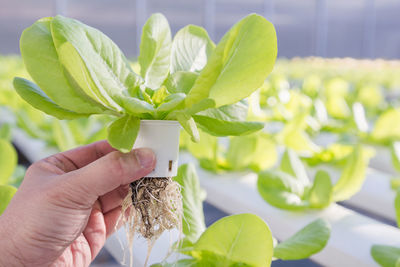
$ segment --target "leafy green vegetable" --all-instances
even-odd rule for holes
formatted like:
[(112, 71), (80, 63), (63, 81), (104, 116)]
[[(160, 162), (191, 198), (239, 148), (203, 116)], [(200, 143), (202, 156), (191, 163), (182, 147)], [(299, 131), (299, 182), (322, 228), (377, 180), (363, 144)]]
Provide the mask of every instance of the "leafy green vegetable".
[(400, 248), (382, 245), (373, 245), (371, 249), (371, 254), (375, 261), (381, 265), (383, 267), (399, 267), (400, 265)]
[(215, 47), (215, 45), (210, 39), (207, 33), (203, 28), (193, 25), (188, 25), (177, 32), (174, 38), (171, 51), (171, 73), (182, 73), (183, 71), (191, 73), (195, 72), (199, 72), (203, 69), (211, 55)]
[(194, 166), (191, 164), (186, 164), (179, 167), (177, 176), (173, 179), (181, 185), (181, 190), (183, 206), (183, 215), (184, 217), (182, 221), (183, 225), (184, 243), (189, 242), (190, 244), (194, 244), (205, 230), (206, 228), (204, 218), (202, 201), (203, 202), (205, 198), (205, 192), (201, 189), (197, 175)]
[[(138, 61), (141, 76), (135, 73), (123, 54), (112, 40), (99, 31), (76, 20), (60, 16), (41, 19), (25, 30), (21, 37), (21, 52), (29, 74), (38, 85), (17, 77), (14, 82), (17, 93), (34, 107), (60, 119), (74, 119), (80, 117), (87, 117), (93, 114), (107, 114), (116, 116), (114, 123), (110, 125), (107, 138), (112, 146), (125, 152), (131, 150), (134, 144), (140, 120), (178, 120), (195, 142), (199, 141), (198, 127), (219, 136), (250, 134), (263, 128), (263, 123), (255, 122), (246, 122), (247, 106), (237, 102), (248, 96), (260, 86), (273, 67), (277, 52), (276, 35), (273, 25), (260, 16), (253, 14), (240, 21), (228, 32), (216, 48), (203, 28), (191, 25), (182, 28), (171, 42), (171, 31), (165, 17), (158, 13), (150, 16), (143, 29)], [(29, 119), (21, 120), (31, 133), (35, 133), (37, 129), (29, 126)], [(62, 148), (70, 147), (68, 139), (66, 135), (66, 142), (62, 143), (59, 137), (57, 142)], [(60, 137), (62, 133), (55, 126), (55, 136)], [(200, 91), (201, 97), (195, 97)]]
[(15, 187), (8, 185), (0, 185), (0, 215), (2, 214), (8, 205), (17, 190)]
[(25, 79), (21, 78), (14, 78), (14, 86), (19, 95), (26, 101), (28, 101), (34, 107), (42, 111), (59, 119), (72, 119), (84, 116), (87, 116), (87, 114), (80, 114), (63, 108), (59, 106), (55, 103), (35, 84)]
[(198, 75), (197, 73), (189, 72), (185, 71), (181, 71), (173, 73), (169, 76), (164, 85), (165, 85), (170, 93), (183, 93), (187, 94), (193, 86), (196, 79), (197, 79)]
[(328, 173), (325, 171), (320, 170), (316, 173), (313, 185), (309, 193), (309, 198), (310, 206), (314, 208), (322, 208), (328, 206), (332, 201), (333, 186), (332, 185), (331, 179)]
[(159, 88), (164, 81), (168, 74), (170, 65), (171, 45), (171, 33), (168, 22), (162, 14), (156, 13), (151, 16), (143, 27), (142, 33), (142, 37), (140, 45), (140, 54), (138, 59), (141, 69), (141, 76), (144, 78), (146, 86), (154, 90)]
[(192, 252), (192, 256), (197, 259), (205, 259), (212, 260), (217, 266), (224, 266), (236, 263), (240, 263), (252, 266), (270, 266), (272, 257), (273, 245), (271, 233), (267, 225), (262, 219), (255, 215), (251, 214), (240, 214), (226, 217), (219, 220), (208, 228), (200, 237), (198, 241), (194, 244), (194, 248)]
[(116, 148), (125, 153), (128, 152), (132, 149), (134, 141), (135, 141), (139, 131), (140, 125), (140, 120), (136, 117), (126, 115), (110, 124), (108, 128), (108, 139), (111, 145)]
[(272, 171), (265, 171), (261, 172), (258, 176), (257, 187), (260, 194), (268, 203), (279, 208), (293, 210), (299, 210), (303, 209), (307, 207), (307, 203), (303, 199), (304, 188), (301, 182), (300, 182), (294, 177), (284, 172), (277, 170)]
[(4, 185), (8, 183), (9, 179), (13, 173), (16, 167), (17, 163), (17, 154), (14, 148), (11, 144), (11, 143), (5, 140), (1, 139), (0, 140), (0, 185)]
[(333, 188), (333, 201), (342, 201), (348, 199), (360, 190), (363, 183), (365, 179), (365, 174), (369, 161), (372, 156), (372, 152), (369, 150), (358, 145), (349, 157), (340, 177), (338, 181)]
[(298, 232), (288, 239), (282, 242), (275, 246), (274, 251), (274, 257), (284, 260), (295, 260), (307, 258), (316, 253), (322, 250), (326, 245), (330, 237), (330, 226), (328, 222), (322, 219), (318, 219), (303, 228)]
[(107, 108), (93, 100), (69, 82), (64, 73), (64, 68), (59, 60), (59, 56), (55, 47), (53, 39), (51, 25), (53, 18), (42, 18), (25, 30), (21, 36), (20, 42), (21, 54), (26, 68), (33, 79), (50, 99), (51, 99), (61, 107), (65, 109), (80, 113), (90, 114), (95, 113), (101, 113), (107, 110)]
[(231, 28), (216, 47), (207, 64), (201, 72), (189, 94), (186, 100), (186, 105), (189, 107), (203, 99), (210, 97), (215, 100), (217, 107), (234, 103), (248, 96), (263, 84), (266, 75), (270, 73), (274, 64), (277, 53), (276, 40), (276, 34), (273, 25), (257, 14), (252, 14), (243, 19)]
[(12, 129), (10, 124), (9, 123), (5, 123), (0, 126), (0, 139), (1, 139), (9, 141), (11, 140), (11, 135)]
[(394, 139), (395, 140), (400, 138), (400, 126), (397, 124), (392, 123), (395, 121), (399, 121), (400, 119), (400, 109), (390, 109), (386, 111), (377, 119), (377, 120), (371, 133), (371, 137), (376, 140), (382, 142), (386, 142)]

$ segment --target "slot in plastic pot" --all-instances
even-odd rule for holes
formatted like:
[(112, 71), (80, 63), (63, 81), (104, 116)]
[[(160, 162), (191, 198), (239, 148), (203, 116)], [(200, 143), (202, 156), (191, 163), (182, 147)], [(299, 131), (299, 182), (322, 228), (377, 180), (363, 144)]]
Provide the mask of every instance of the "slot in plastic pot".
[(156, 155), (157, 162), (154, 171), (145, 177), (172, 177), (177, 175), (178, 163), (180, 126), (179, 122), (167, 120), (141, 120), (139, 133), (133, 148), (139, 148), (146, 147), (152, 149)]

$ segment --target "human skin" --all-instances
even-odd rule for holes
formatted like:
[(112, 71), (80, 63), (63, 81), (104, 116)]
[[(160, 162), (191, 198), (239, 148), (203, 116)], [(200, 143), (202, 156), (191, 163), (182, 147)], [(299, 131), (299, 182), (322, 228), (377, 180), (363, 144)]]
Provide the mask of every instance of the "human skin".
[(135, 150), (125, 154), (115, 150), (105, 140), (89, 145), (54, 155), (35, 163), (28, 168), (23, 182), (12, 200), (0, 219), (0, 266), (88, 266), (102, 248), (108, 236), (120, 226), (121, 204), (129, 189), (129, 183), (145, 176), (153, 170), (155, 165), (155, 154), (149, 149), (143, 148)]

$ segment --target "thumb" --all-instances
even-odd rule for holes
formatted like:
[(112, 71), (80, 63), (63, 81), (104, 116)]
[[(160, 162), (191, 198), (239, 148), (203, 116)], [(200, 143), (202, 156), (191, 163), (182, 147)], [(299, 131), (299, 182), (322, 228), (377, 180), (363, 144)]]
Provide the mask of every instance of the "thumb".
[(145, 176), (153, 170), (156, 162), (155, 155), (151, 149), (145, 148), (140, 148), (127, 153), (123, 153), (116, 151), (110, 153), (89, 164), (82, 168), (65, 174), (65, 184), (71, 187), (71, 189), (78, 194), (73, 194), (80, 200), (88, 199), (87, 200), (94, 203), (97, 198), (119, 187), (119, 186), (128, 184)]

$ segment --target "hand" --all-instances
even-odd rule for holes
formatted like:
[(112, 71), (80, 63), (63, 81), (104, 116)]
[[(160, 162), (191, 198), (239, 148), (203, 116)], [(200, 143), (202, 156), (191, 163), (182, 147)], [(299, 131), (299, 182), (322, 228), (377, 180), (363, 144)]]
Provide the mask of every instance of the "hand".
[(133, 181), (145, 176), (153, 170), (155, 165), (155, 154), (149, 149), (138, 149), (126, 154), (116, 151), (104, 140), (93, 144), (54, 155), (35, 163), (28, 169), (24, 180), (16, 194), (0, 219), (0, 266), (88, 266), (98, 253), (104, 244), (107, 238), (120, 225), (116, 225), (121, 212), (121, 204), (128, 191), (129, 185)]

